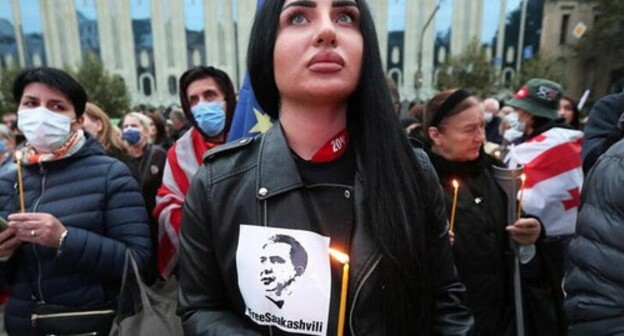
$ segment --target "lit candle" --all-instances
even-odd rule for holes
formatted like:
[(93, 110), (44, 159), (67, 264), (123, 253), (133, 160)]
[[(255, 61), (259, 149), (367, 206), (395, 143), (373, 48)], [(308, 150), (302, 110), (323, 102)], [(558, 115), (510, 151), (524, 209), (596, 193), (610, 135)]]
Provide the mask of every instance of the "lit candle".
[(18, 151), (15, 152), (15, 156), (17, 164), (18, 180), (19, 197), (21, 214), (25, 212), (25, 206), (24, 195), (23, 186), (22, 169), (21, 162), (22, 156), (22, 152), (18, 150)]
[(342, 284), (340, 300), (337, 336), (343, 336), (344, 332), (345, 319), (346, 315), (346, 308), (347, 294), (349, 274), (349, 256), (345, 254), (334, 249), (329, 248), (329, 253), (338, 261), (343, 264)]
[(518, 221), (521, 217), (522, 209), (523, 197), (523, 193), (526, 180), (526, 176), (525, 174), (521, 174), (520, 178), (521, 180), (521, 184), (519, 192), (520, 192), (519, 197), (519, 199), (517, 211), (517, 219)]
[(452, 184), (454, 188), (454, 195), (453, 199), (451, 215), (450, 224), (450, 232), (454, 232), (454, 226), (455, 216), (457, 204), (458, 196), (459, 184), (456, 180), (452, 180)]

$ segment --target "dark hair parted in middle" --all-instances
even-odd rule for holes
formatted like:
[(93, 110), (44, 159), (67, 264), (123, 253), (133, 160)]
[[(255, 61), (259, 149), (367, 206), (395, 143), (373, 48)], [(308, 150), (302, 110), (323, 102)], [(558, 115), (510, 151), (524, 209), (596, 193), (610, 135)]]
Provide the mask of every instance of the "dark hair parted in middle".
[(192, 114), (190, 103), (187, 96), (187, 88), (195, 81), (207, 78), (212, 78), (216, 83), (219, 89), (224, 96), (226, 104), (226, 122), (224, 130), (229, 131), (236, 106), (236, 94), (231, 80), (225, 71), (210, 66), (196, 66), (184, 72), (179, 80), (179, 91), (180, 101), (187, 120), (191, 123), (193, 127), (207, 137), (199, 127)]
[(14, 101), (19, 105), (24, 90), (27, 85), (34, 83), (41, 83), (61, 92), (72, 104), (77, 118), (80, 118), (84, 112), (87, 100), (87, 95), (84, 89), (75, 79), (65, 72), (59, 69), (44, 67), (23, 70), (14, 81), (13, 90)]
[[(358, 156), (366, 194), (367, 224), (373, 239), (383, 255), (381, 263), (382, 271), (378, 286), (384, 286), (382, 307), (387, 334), (428, 334), (436, 289), (432, 288), (429, 270), (434, 262), (428, 257), (427, 238), (432, 235), (427, 229), (428, 208), (426, 194), (422, 184), (424, 174), (402, 129), (394, 112), (391, 97), (384, 74), (372, 16), (365, 1), (359, 0), (357, 4), (360, 12), (360, 30), (364, 41), (361, 72), (358, 85), (348, 101), (347, 127)], [(275, 80), (273, 56), (281, 11), (285, 0), (265, 2), (264, 6), (259, 10), (251, 32), (247, 58), (251, 82), (259, 105), (273, 118), (278, 118), (280, 105), (280, 94)]]

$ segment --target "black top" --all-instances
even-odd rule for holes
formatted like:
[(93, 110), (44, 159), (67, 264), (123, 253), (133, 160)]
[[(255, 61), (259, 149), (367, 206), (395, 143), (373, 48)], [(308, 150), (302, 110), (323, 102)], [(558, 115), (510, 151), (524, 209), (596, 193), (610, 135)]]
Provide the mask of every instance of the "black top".
[[(356, 161), (354, 149), (350, 145), (343, 154), (333, 161), (322, 163), (316, 163), (304, 160), (294, 153), (292, 154), (299, 173), (311, 200), (319, 205), (329, 213), (328, 218), (335, 219), (331, 222), (318, 222), (317, 230), (324, 236), (330, 237), (330, 247), (335, 248), (345, 253), (350, 252), (354, 225), (354, 187), (353, 189), (356, 169)], [(341, 291), (343, 265), (332, 259), (331, 264), (332, 283), (331, 284), (332, 292), (330, 306), (330, 316), (337, 316), (339, 312), (340, 295)], [(349, 325), (345, 324), (345, 336), (350, 334)], [(308, 216), (315, 216), (311, 212)]]

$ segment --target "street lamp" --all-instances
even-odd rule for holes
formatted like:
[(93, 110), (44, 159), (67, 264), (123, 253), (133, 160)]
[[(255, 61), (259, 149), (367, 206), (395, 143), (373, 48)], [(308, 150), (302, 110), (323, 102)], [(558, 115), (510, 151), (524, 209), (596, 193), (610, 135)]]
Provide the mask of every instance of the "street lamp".
[(436, 4), (434, 11), (430, 15), (422, 29), (419, 39), (417, 58), (417, 70), (415, 76), (416, 100), (420, 102), (420, 93), (422, 86), (423, 82), (422, 63), (423, 42), (425, 33), (428, 27), (432, 21), (436, 13), (440, 9), (440, 4), (443, 0)]

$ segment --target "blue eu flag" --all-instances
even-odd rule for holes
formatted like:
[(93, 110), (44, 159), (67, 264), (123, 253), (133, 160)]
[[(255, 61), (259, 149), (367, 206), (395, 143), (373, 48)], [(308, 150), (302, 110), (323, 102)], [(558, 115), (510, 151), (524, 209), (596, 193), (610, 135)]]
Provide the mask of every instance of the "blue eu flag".
[[(239, 93), (239, 97), (232, 122), (228, 138), (228, 141), (232, 141), (244, 137), (266, 132), (272, 125), (269, 115), (264, 113), (259, 106), (255, 98), (248, 74), (246, 74), (241, 88)], [(265, 0), (258, 0), (257, 5), (257, 10), (261, 7)]]

